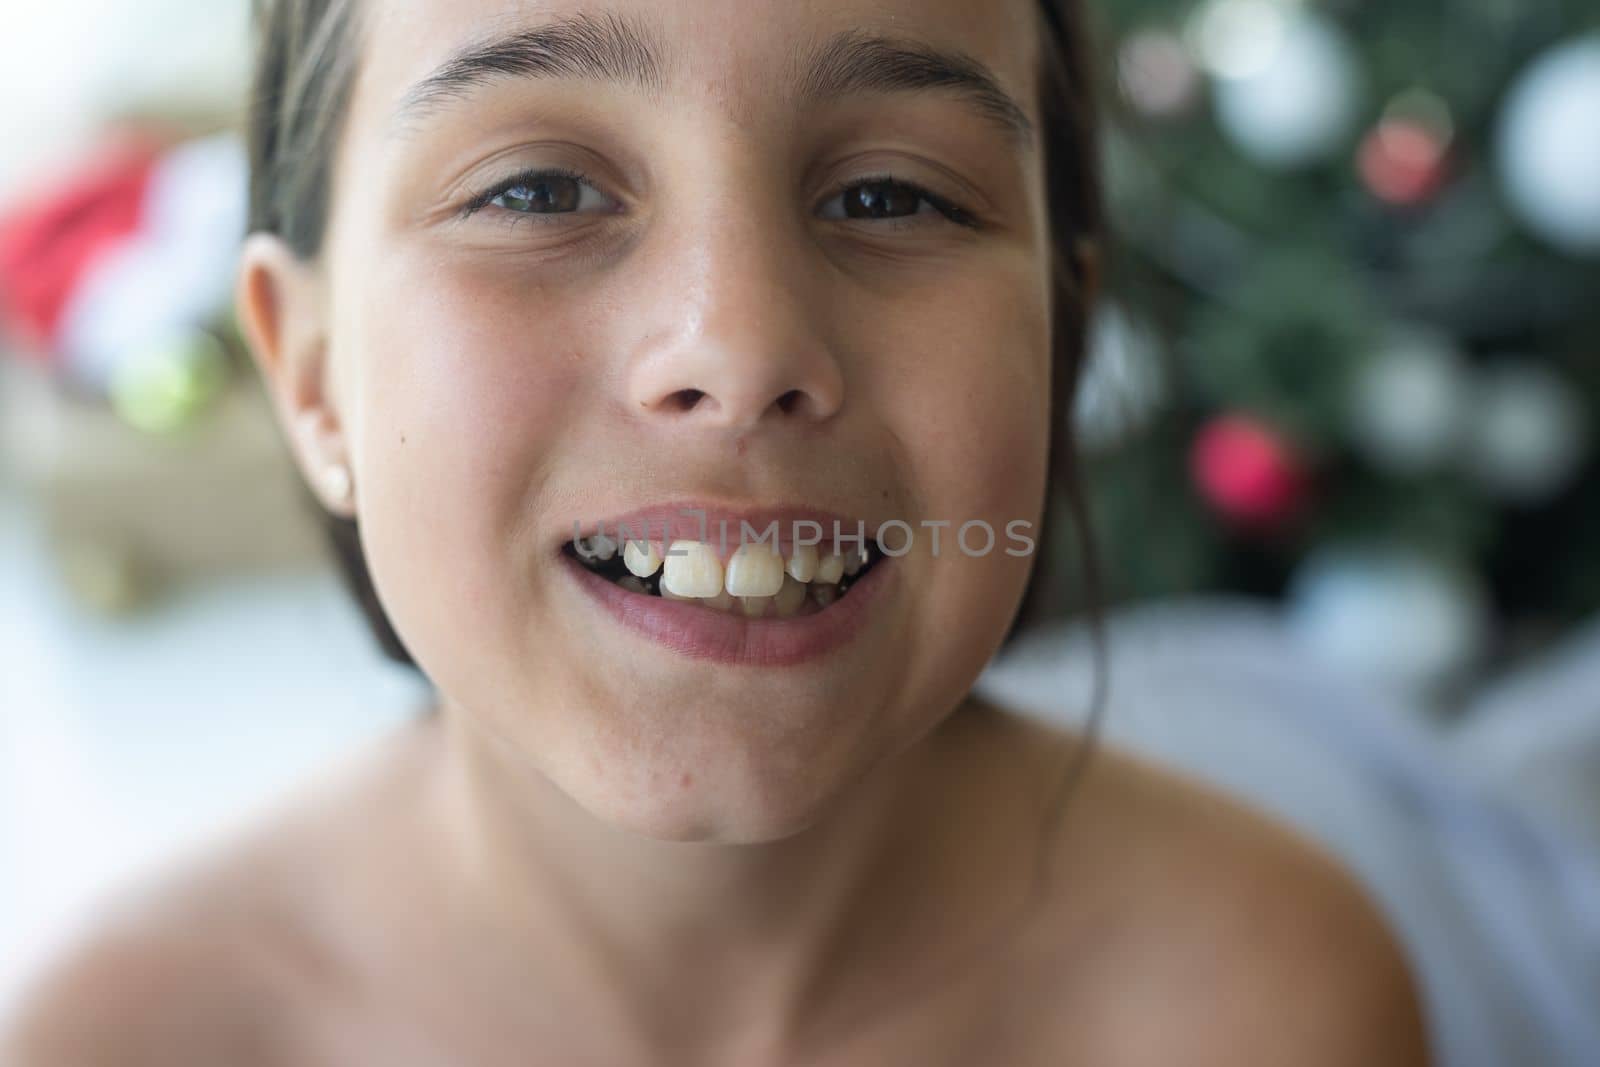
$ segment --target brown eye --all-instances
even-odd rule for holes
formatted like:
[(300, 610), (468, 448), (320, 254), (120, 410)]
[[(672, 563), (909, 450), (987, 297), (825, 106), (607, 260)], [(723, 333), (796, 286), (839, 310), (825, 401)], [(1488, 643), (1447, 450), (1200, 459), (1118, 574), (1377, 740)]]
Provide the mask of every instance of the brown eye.
[(556, 169), (530, 170), (510, 177), (471, 198), (462, 208), (462, 216), (470, 217), (487, 208), (526, 218), (563, 216), (582, 213), (607, 214), (619, 212), (620, 207), (580, 173)]
[(823, 218), (835, 220), (872, 221), (908, 220), (922, 216), (933, 216), (965, 226), (974, 225), (971, 215), (916, 184), (889, 178), (876, 178), (857, 182), (844, 188), (825, 202), (820, 212)]
[(522, 181), (499, 194), (491, 203), (498, 207), (519, 213), (550, 214), (577, 211), (583, 201), (584, 185), (577, 179), (562, 175), (551, 175), (528, 181)]
[(905, 217), (916, 214), (925, 199), (916, 189), (891, 181), (875, 181), (851, 187), (842, 194), (845, 218), (874, 219)]

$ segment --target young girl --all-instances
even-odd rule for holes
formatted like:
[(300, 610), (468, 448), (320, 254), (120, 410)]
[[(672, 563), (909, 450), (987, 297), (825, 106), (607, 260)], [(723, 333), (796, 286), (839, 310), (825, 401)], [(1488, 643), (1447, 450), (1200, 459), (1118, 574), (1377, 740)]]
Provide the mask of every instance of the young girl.
[(433, 681), (438, 706), (351, 773), (125, 911), (43, 981), (12, 1036), (12, 1062), (37, 1067), (140, 1064), (517, 1065), (1419, 1064), (1426, 1053), (1408, 966), (1372, 906), (1334, 862), (1281, 828), (1189, 782), (1056, 731), (968, 694), (1045, 570), (1035, 556), (1054, 485), (1071, 488), (1070, 408), (1094, 285), (1099, 211), (1084, 28), (1071, 3), (1044, 0), (280, 0), (264, 5), (252, 129), (254, 230), (242, 256), (240, 316), (299, 466), (348, 537), (349, 563), (388, 644)]

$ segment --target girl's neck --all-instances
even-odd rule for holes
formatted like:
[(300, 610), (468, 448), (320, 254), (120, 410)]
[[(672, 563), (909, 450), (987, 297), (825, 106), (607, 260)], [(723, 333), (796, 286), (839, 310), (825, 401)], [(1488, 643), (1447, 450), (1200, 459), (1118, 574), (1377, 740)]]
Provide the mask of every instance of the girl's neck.
[(907, 998), (908, 982), (934, 979), (939, 967), (996, 938), (1023, 905), (1036, 843), (1036, 793), (997, 786), (996, 769), (1020, 782), (1016, 729), (998, 712), (971, 712), (965, 704), (929, 736), (886, 762), (833, 802), (808, 828), (780, 840), (753, 845), (663, 841), (622, 830), (597, 818), (460, 714), (446, 710), (435, 727), (432, 781), (442, 883), (473, 926), (503, 946), (520, 939), (529, 958), (548, 961), (552, 975), (650, 1048), (741, 1048), (764, 1053), (787, 1049)]

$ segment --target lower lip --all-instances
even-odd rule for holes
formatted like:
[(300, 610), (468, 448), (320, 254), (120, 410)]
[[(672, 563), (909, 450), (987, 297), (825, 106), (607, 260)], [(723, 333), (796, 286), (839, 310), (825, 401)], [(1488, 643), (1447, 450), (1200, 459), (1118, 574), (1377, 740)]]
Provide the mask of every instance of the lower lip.
[(817, 613), (785, 619), (751, 619), (673, 600), (633, 593), (594, 573), (564, 553), (560, 561), (582, 589), (624, 627), (684, 656), (725, 664), (768, 667), (794, 666), (819, 659), (844, 645), (859, 632), (882, 589), (891, 579), (892, 559), (882, 558), (837, 601)]

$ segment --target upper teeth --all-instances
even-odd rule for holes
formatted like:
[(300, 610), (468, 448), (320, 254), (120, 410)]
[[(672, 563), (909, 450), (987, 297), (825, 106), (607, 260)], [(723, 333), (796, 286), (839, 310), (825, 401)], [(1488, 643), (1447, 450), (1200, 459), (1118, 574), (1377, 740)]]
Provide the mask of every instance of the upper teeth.
[(815, 545), (796, 545), (787, 564), (787, 573), (798, 582), (806, 583), (811, 581), (816, 577), (819, 561), (819, 554)]
[(726, 592), (736, 596), (768, 597), (776, 595), (782, 587), (785, 574), (784, 560), (773, 547), (765, 544), (744, 544), (739, 547), (728, 561), (725, 577)]
[(624, 545), (624, 561), (627, 568), (632, 574), (642, 578), (649, 577), (661, 568), (663, 560), (660, 552), (653, 542), (630, 541)]
[(598, 559), (602, 561), (608, 561), (614, 558), (619, 544), (610, 537), (602, 533), (585, 538), (581, 538), (574, 543), (575, 549), (581, 557), (587, 560)]
[[(643, 580), (661, 572), (659, 587), (663, 594), (675, 599), (720, 600), (725, 597), (764, 599), (778, 597), (787, 590), (836, 584), (846, 576), (858, 573), (868, 557), (863, 549), (848, 548), (845, 554), (821, 552), (813, 545), (796, 545), (786, 560), (772, 543), (741, 544), (724, 565), (713, 545), (691, 540), (674, 540), (664, 553), (655, 541), (628, 540), (620, 545), (622, 559), (629, 574)], [(610, 560), (617, 554), (618, 543), (602, 534), (574, 542), (578, 555), (587, 560)]]
[(836, 553), (830, 553), (821, 557), (815, 575), (815, 580), (824, 584), (836, 583), (844, 576), (845, 564), (843, 557)]
[(723, 592), (723, 568), (712, 545), (696, 541), (679, 540), (672, 543), (667, 552), (661, 584), (663, 589), (681, 597), (710, 599)]

